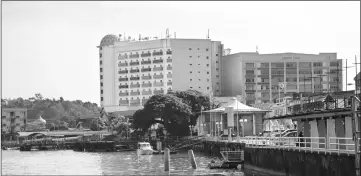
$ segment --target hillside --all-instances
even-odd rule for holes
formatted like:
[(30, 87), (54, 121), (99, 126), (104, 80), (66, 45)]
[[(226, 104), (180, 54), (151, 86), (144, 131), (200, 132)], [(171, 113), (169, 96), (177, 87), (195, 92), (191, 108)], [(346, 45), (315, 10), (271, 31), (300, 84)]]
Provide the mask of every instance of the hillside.
[(53, 100), (47, 99), (43, 99), (40, 94), (36, 94), (36, 96), (28, 99), (16, 98), (18, 99), (10, 99), (12, 100), (6, 99), (2, 100), (2, 107), (7, 108), (28, 108), (28, 120), (36, 119), (39, 114), (46, 120), (56, 120), (69, 121), (65, 119), (75, 119), (79, 117), (85, 116), (96, 113), (99, 113), (99, 106), (95, 103), (87, 102), (83, 102), (79, 100), (73, 101), (65, 101), (61, 96), (59, 100), (51, 99)]

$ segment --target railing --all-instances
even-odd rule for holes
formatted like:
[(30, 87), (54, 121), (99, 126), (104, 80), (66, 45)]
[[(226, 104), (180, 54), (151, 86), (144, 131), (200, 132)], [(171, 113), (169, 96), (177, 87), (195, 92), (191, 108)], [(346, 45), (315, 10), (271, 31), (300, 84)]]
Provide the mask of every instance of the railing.
[(129, 96), (129, 93), (127, 92), (123, 92), (125, 93), (119, 93), (119, 96)]
[(140, 80), (140, 77), (130, 77), (130, 80)]
[(145, 65), (146, 64), (151, 64), (151, 61), (149, 60), (147, 61), (141, 61), (141, 64)]
[(161, 75), (153, 75), (153, 78), (156, 79), (161, 79), (165, 76)]
[(140, 86), (140, 84), (132, 84), (131, 83), (130, 88), (139, 88)]
[(131, 67), (132, 66), (135, 65), (139, 65), (139, 62), (130, 62)]
[(152, 85), (152, 83), (144, 83), (143, 82), (142, 87), (151, 87)]
[(138, 69), (134, 69), (136, 70), (130, 70), (130, 73), (135, 73), (141, 71)]
[(150, 57), (151, 55), (151, 53), (143, 53), (142, 52), (141, 57)]
[(121, 67), (128, 66), (128, 63), (119, 63), (118, 66)]
[(129, 55), (129, 58), (139, 58), (139, 54), (131, 54), (133, 55)]
[(142, 80), (148, 80), (152, 78), (152, 76), (142, 76)]
[(166, 51), (167, 55), (171, 55), (172, 53), (172, 51), (167, 51), (167, 53)]
[(172, 62), (172, 59), (168, 58), (167, 60), (167, 64), (168, 63)]
[(155, 67), (154, 66), (153, 71), (163, 71), (163, 67)]
[(163, 52), (161, 51), (157, 52), (153, 52), (153, 56), (163, 55)]
[(117, 80), (122, 81), (128, 81), (128, 78), (120, 78)]
[[(337, 153), (355, 154), (355, 143), (352, 138), (332, 137), (327, 138), (325, 137), (260, 137), (254, 136), (256, 137), (239, 137), (239, 141), (237, 141), (237, 137), (232, 137), (232, 142), (236, 142), (245, 143), (247, 147), (256, 148), (274, 148), (303, 151)], [(209, 141), (228, 142), (228, 137), (220, 137), (214, 136), (216, 137), (206, 137), (205, 140)]]
[(147, 72), (151, 71), (151, 68), (142, 68), (141, 71), (143, 72)]
[(163, 59), (159, 59), (157, 60), (153, 60), (153, 64), (156, 63), (163, 63)]

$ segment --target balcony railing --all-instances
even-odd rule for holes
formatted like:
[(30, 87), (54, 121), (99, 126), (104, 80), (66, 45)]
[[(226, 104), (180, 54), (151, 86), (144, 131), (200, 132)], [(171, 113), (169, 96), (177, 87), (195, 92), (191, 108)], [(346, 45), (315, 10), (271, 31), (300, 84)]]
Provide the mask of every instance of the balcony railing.
[(167, 77), (168, 78), (172, 78), (172, 74), (168, 74)]
[(152, 85), (152, 83), (144, 83), (143, 82), (142, 87), (151, 87)]
[(130, 88), (139, 88), (140, 86), (140, 84), (132, 84), (131, 83)]
[(159, 51), (157, 52), (153, 52), (153, 56), (163, 55), (163, 51)]
[(119, 85), (120, 90), (121, 89), (124, 89), (129, 88), (129, 85)]
[(118, 58), (118, 60), (123, 60), (128, 58), (128, 56), (126, 55), (119, 55)]
[(139, 54), (131, 54), (133, 55), (129, 55), (129, 58), (139, 58)]
[(142, 52), (141, 57), (150, 57), (151, 55), (151, 53), (143, 53)]
[(119, 93), (119, 96), (123, 97), (124, 96), (129, 96), (129, 93), (127, 92), (123, 92)]
[(128, 81), (128, 78), (120, 78), (117, 80), (122, 81)]
[(128, 70), (122, 70), (118, 71), (118, 74), (127, 74), (128, 72)]
[(167, 51), (166, 53), (169, 55), (173, 54), (172, 53), (172, 51)]
[(168, 58), (167, 60), (167, 64), (168, 63), (172, 62), (172, 59)]
[(141, 61), (141, 63), (142, 65), (151, 64), (151, 61), (149, 60), (147, 61)]
[(152, 93), (152, 91), (144, 91), (143, 90), (142, 95), (151, 95)]
[(130, 77), (130, 80), (140, 80), (140, 77)]
[(133, 69), (135, 70), (130, 70), (130, 73), (135, 73), (141, 71), (138, 69)]
[(162, 83), (164, 82), (156, 82), (152, 84), (157, 87), (165, 85)]
[(153, 71), (163, 71), (163, 67), (155, 67), (154, 66)]
[(129, 100), (120, 100), (119, 103), (121, 105), (128, 105), (129, 104)]
[(130, 92), (130, 95), (135, 96), (140, 95), (140, 92)]
[(161, 79), (165, 76), (161, 75), (154, 75), (153, 78), (156, 79)]
[(151, 68), (142, 68), (141, 71), (144, 72), (150, 72), (151, 70)]
[(130, 105), (136, 106), (134, 105), (140, 105), (141, 101), (140, 103), (140, 99), (135, 99), (137, 100), (132, 100), (130, 101)]
[(139, 62), (130, 62), (131, 67), (132, 66), (135, 65), (139, 65)]
[(153, 64), (156, 63), (163, 63), (163, 59), (155, 59), (157, 60), (153, 60)]
[(167, 82), (167, 85), (172, 85), (172, 82)]
[(118, 66), (121, 67), (128, 66), (128, 63), (118, 63)]
[(164, 90), (154, 90), (154, 94), (160, 94), (164, 93)]
[(142, 80), (148, 80), (152, 78), (151, 76), (142, 76)]
[(167, 70), (172, 70), (172, 67), (167, 67)]

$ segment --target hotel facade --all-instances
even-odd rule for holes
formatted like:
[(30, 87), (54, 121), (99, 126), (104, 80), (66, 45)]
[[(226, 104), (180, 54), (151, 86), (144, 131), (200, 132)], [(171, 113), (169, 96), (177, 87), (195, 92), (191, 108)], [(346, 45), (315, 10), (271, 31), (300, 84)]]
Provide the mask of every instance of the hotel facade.
[[(329, 92), (342, 91), (342, 60), (337, 58), (337, 53), (331, 53), (309, 54), (290, 53), (268, 54), (260, 54), (257, 52), (249, 53), (237, 53), (224, 56), (221, 61), (222, 65), (221, 74), (222, 96), (232, 96), (243, 95), (247, 105), (273, 102), (280, 98), (291, 96), (295, 93), (300, 93), (304, 92), (308, 93)], [(279, 84), (286, 85), (282, 88)]]
[(27, 109), (25, 108), (2, 108), (2, 112), (1, 123), (2, 125), (1, 130), (6, 134), (12, 133), (21, 132), (26, 130), (27, 118)]
[(173, 90), (178, 91), (182, 91), (190, 89), (197, 90), (206, 94), (211, 93), (216, 96), (220, 96), (222, 91), (221, 82), (221, 61), (223, 49), (223, 45), (218, 41), (212, 41), (209, 39), (179, 39), (171, 38), (152, 40), (140, 41), (120, 40), (116, 35), (107, 35), (101, 41), (99, 48), (100, 80), (101, 107), (120, 106), (133, 107), (140, 107), (153, 95), (167, 92)]

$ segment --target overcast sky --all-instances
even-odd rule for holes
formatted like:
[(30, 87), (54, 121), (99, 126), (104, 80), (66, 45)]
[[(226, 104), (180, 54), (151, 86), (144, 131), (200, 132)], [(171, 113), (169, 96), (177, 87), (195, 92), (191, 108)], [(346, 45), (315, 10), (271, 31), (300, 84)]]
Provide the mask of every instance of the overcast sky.
[[(338, 52), (338, 59), (349, 59), (348, 63), (354, 63), (355, 55), (360, 58), (360, 2), (213, 2), (69, 2), (6, 2), (2, 3), (2, 97), (6, 98), (29, 97), (40, 92), (44, 97), (57, 99), (61, 96), (68, 100), (78, 100), (100, 103), (99, 63), (98, 46), (103, 36), (110, 34), (124, 34), (138, 38), (139, 34), (152, 37), (165, 34), (166, 28), (170, 29), (171, 34), (176, 33), (177, 38), (206, 38), (207, 29), (210, 29), (210, 39), (222, 42), (226, 48), (232, 48), (232, 53), (239, 52), (255, 52), (257, 44), (260, 54), (288, 52), (317, 54), (321, 52)], [(348, 80), (352, 81), (355, 74), (355, 68), (350, 68), (348, 74)], [(352, 85), (348, 89), (355, 89)]]

